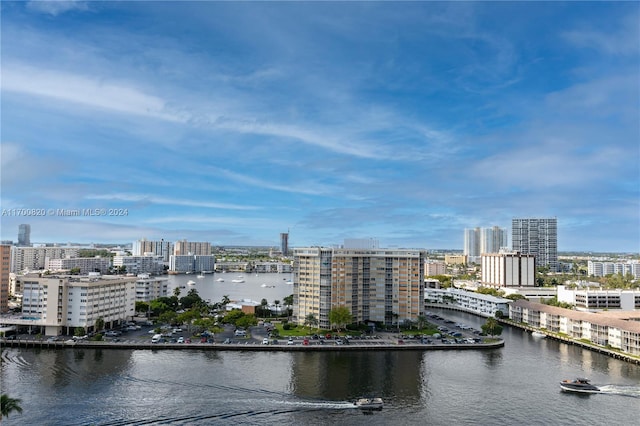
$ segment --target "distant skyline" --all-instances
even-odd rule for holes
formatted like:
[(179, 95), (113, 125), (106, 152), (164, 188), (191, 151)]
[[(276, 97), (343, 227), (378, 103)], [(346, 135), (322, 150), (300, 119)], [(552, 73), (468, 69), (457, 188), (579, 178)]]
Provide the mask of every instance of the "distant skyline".
[[(1, 2), (1, 239), (17, 241), (19, 224), (31, 224), (31, 242), (129, 242), (139, 239), (208, 241), (215, 245), (280, 246), (280, 233), (289, 231), (289, 247), (341, 244), (345, 238), (376, 238), (382, 247), (463, 249), (464, 228), (497, 226), (510, 229), (512, 218), (558, 218), (558, 251), (640, 252), (640, 4), (633, 2), (161, 2)], [(61, 216), (57, 210), (97, 209), (98, 215)], [(43, 216), (14, 215), (15, 209), (32, 209)], [(124, 209), (121, 216), (105, 216), (100, 209)]]

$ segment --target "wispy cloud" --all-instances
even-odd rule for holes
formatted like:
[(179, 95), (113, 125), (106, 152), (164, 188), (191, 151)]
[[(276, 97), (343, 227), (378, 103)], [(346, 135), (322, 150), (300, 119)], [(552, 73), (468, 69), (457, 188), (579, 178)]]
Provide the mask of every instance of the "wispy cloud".
[(27, 2), (27, 8), (33, 11), (48, 14), (52, 16), (56, 16), (71, 11), (85, 11), (89, 10), (87, 2), (75, 0), (38, 0), (36, 1), (31, 1)]
[(95, 194), (87, 195), (85, 198), (89, 200), (98, 200), (121, 201), (137, 203), (146, 203), (177, 206), (200, 207), (214, 209), (245, 210), (257, 210), (261, 208), (256, 206), (219, 203), (205, 201), (191, 200), (172, 198), (168, 198), (151, 195), (124, 193), (115, 193), (113, 194)]

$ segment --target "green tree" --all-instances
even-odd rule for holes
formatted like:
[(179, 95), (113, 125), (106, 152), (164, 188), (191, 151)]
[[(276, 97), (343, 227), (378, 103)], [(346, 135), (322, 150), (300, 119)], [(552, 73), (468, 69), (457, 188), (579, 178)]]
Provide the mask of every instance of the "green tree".
[(174, 296), (179, 298), (179, 297), (181, 293), (180, 287), (176, 287), (173, 292), (173, 294)]
[(139, 314), (140, 313), (142, 313), (147, 314), (149, 310), (149, 304), (146, 302), (140, 301), (136, 301), (135, 304), (135, 312)]
[(14, 411), (21, 414), (23, 410), (21, 406), (20, 407), (21, 400), (17, 398), (12, 398), (5, 394), (0, 395), (0, 421), (4, 417), (8, 417), (10, 413), (14, 412)]
[(101, 317), (100, 317), (96, 319), (94, 326), (95, 330), (98, 331), (103, 330), (105, 325), (104, 319)]
[(81, 271), (82, 270), (78, 267), (77, 267), (70, 269), (69, 273), (72, 275), (79, 275)]
[(481, 327), (484, 334), (491, 336), (496, 336), (502, 334), (503, 328), (494, 317), (489, 317), (486, 321)]
[(427, 317), (424, 315), (419, 315), (417, 318), (417, 325), (420, 330), (424, 328), (426, 326), (427, 322)]
[(82, 327), (76, 327), (74, 330), (74, 335), (77, 336), (82, 336), (86, 334), (85, 331), (86, 330)]
[(509, 299), (514, 301), (519, 300), (528, 300), (524, 295), (515, 293), (507, 296), (504, 298)]
[(317, 327), (318, 323), (318, 319), (316, 318), (314, 314), (309, 314), (305, 317), (304, 324), (306, 326), (308, 326), (310, 331), (311, 331), (311, 327)]
[(286, 307), (287, 313), (287, 317), (289, 318), (292, 312), (291, 308), (293, 305), (293, 294), (290, 295), (283, 298), (283, 301)]
[(332, 309), (329, 313), (329, 321), (339, 332), (341, 328), (344, 328), (348, 324), (352, 323), (352, 316), (350, 310), (345, 306), (337, 306)]

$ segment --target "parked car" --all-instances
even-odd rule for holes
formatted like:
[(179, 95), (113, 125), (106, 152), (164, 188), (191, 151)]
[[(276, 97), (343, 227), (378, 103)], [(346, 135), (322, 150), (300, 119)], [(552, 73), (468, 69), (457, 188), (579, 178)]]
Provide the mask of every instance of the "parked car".
[(269, 343), (269, 339), (267, 338), (263, 338), (262, 343), (264, 345), (268, 345)]
[(287, 342), (287, 345), (294, 345), (294, 341), (293, 338), (290, 337)]
[(184, 339), (183, 337), (179, 337), (177, 340), (177, 343), (184, 343)]

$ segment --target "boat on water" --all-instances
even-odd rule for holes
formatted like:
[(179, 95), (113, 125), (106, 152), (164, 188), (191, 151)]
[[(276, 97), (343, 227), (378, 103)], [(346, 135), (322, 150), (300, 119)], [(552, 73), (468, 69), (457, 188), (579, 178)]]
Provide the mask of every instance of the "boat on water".
[(532, 334), (532, 337), (537, 338), (545, 338), (547, 337), (546, 334), (543, 333), (538, 331), (534, 331), (530, 334)]
[(354, 403), (355, 406), (363, 410), (381, 410), (383, 407), (383, 402), (382, 398), (377, 397), (373, 398), (361, 398), (357, 399)]
[(577, 378), (574, 380), (563, 380), (560, 384), (561, 389), (566, 391), (588, 393), (593, 393), (600, 392), (600, 389), (594, 385), (591, 384), (589, 379), (583, 378)]
[(242, 279), (233, 279), (232, 282), (235, 283), (241, 283), (246, 282)]
[(204, 277), (204, 275), (202, 274), (200, 274), (198, 275), (197, 276), (198, 279), (203, 279)]
[(188, 286), (192, 286), (196, 284), (196, 282), (192, 280), (189, 280), (187, 283)]
[(224, 279), (220, 278), (219, 278), (215, 281), (220, 282), (224, 282)]

